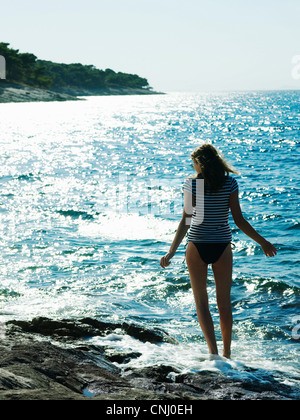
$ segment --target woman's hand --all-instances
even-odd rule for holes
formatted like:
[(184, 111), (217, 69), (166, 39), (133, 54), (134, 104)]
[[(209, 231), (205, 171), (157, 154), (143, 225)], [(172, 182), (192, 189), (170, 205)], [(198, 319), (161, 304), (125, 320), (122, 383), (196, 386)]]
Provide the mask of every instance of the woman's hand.
[(263, 243), (260, 244), (262, 248), (263, 251), (267, 257), (272, 257), (276, 255), (277, 254), (277, 250), (274, 245), (273, 245), (269, 242), (266, 240), (264, 240)]
[(162, 268), (165, 268), (170, 265), (171, 261), (170, 263), (171, 258), (174, 256), (174, 253), (169, 252), (163, 256), (160, 261), (160, 264)]

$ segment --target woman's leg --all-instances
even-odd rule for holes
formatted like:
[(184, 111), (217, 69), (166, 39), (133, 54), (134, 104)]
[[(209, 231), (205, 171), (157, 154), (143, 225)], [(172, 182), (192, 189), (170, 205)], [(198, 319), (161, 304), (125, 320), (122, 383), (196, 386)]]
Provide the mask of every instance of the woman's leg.
[(216, 263), (212, 264), (212, 268), (214, 275), (216, 286), (216, 291), (217, 301), (220, 317), (220, 325), (222, 334), (223, 342), (223, 356), (230, 359), (231, 349), (232, 327), (233, 320), (232, 320), (231, 297), (230, 297), (232, 278), (232, 255), (231, 244), (229, 244), (221, 256)]
[(198, 320), (208, 345), (209, 351), (212, 354), (218, 354), (218, 352), (213, 322), (209, 309), (207, 290), (206, 283), (207, 285), (207, 271), (208, 265), (202, 261), (202, 260), (197, 249), (193, 243), (189, 242), (187, 247), (186, 256), (186, 260), (189, 272), (191, 284), (195, 300)]

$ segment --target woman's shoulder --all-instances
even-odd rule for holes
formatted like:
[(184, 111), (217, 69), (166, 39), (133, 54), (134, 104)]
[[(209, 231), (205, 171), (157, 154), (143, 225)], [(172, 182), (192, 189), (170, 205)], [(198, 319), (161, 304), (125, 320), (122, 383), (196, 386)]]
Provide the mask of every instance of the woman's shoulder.
[(235, 177), (231, 176), (232, 175), (227, 175), (225, 179), (227, 180), (225, 181), (229, 183), (236, 182), (237, 182)]
[(183, 188), (184, 191), (188, 191), (192, 192), (192, 186), (193, 180), (196, 180), (197, 178), (197, 174), (196, 176), (194, 175), (190, 175), (184, 179)]
[(226, 177), (225, 184), (225, 185), (230, 187), (231, 191), (232, 192), (236, 190), (237, 188), (238, 190), (238, 183), (235, 177), (233, 177), (229, 175)]

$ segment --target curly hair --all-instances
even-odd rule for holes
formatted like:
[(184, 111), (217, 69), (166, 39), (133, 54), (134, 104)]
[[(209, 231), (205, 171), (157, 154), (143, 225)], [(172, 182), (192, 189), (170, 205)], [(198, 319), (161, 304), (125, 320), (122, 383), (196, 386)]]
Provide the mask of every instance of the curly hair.
[(201, 170), (201, 174), (204, 180), (204, 184), (211, 192), (215, 192), (219, 190), (225, 182), (225, 178), (230, 174), (228, 173), (238, 174), (225, 160), (217, 149), (209, 143), (205, 143), (194, 150), (191, 155), (192, 160), (200, 165)]

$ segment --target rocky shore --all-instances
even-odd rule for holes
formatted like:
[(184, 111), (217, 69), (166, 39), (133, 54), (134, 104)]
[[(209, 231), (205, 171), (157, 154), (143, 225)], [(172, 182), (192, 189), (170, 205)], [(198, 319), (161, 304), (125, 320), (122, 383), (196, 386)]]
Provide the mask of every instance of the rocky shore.
[[(140, 353), (118, 353), (106, 346), (95, 346), (89, 342), (89, 338), (96, 336), (106, 336), (117, 329), (143, 342), (161, 343), (166, 342), (176, 345), (176, 340), (160, 329), (149, 330), (139, 325), (124, 323), (108, 323), (89, 318), (78, 320), (54, 320), (40, 317), (29, 321), (9, 321), (1, 328), (0, 341), (0, 400), (168, 400), (186, 400), (191, 401), (204, 400), (289, 400), (297, 398), (292, 387), (281, 383), (270, 375), (263, 381), (234, 379), (226, 377), (220, 372), (202, 371), (195, 373), (182, 373), (170, 366), (163, 365), (140, 368), (125, 368), (128, 361), (139, 357)], [(116, 366), (115, 362), (122, 365), (122, 369)]]
[(158, 94), (158, 93), (148, 89), (126, 88), (110, 88), (91, 90), (92, 89), (71, 88), (58, 91), (37, 88), (4, 82), (0, 83), (0, 103), (21, 102), (38, 102), (42, 101), (46, 102), (53, 101), (66, 101), (83, 100), (85, 96), (100, 96), (123, 95), (147, 95)]

